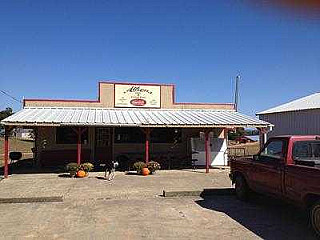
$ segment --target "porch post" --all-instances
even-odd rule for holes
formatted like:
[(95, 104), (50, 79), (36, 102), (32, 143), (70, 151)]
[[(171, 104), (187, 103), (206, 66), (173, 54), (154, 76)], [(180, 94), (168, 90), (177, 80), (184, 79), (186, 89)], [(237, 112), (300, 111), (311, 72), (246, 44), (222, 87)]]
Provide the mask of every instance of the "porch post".
[(258, 128), (259, 132), (259, 140), (260, 144), (260, 148), (261, 150), (266, 142), (267, 138), (267, 129), (263, 128)]
[[(224, 153), (224, 165), (226, 165), (224, 166), (229, 165), (228, 162), (229, 161), (228, 158), (228, 133), (229, 129), (225, 128), (224, 129), (224, 139), (226, 142), (227, 149), (226, 150)], [(227, 161), (227, 164), (226, 163)]]
[(5, 135), (4, 152), (4, 178), (8, 178), (8, 167), (9, 151), (9, 130), (6, 126), (5, 129)]
[(145, 135), (146, 133), (145, 148), (145, 163), (148, 164), (149, 162), (149, 152), (150, 136), (150, 129), (148, 128), (146, 128)]
[(209, 135), (210, 131), (209, 130), (205, 130), (205, 149), (206, 165), (206, 173), (209, 173), (209, 162), (211, 157), (211, 153), (210, 142)]
[(81, 132), (82, 134), (80, 126), (77, 131), (78, 135), (77, 148), (77, 164), (80, 165), (81, 163)]

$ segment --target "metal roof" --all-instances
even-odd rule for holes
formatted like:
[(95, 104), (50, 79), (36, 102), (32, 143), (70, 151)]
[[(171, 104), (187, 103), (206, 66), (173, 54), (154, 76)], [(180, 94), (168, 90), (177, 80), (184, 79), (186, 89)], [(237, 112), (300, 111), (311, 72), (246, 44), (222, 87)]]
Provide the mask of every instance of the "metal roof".
[(121, 126), (150, 127), (226, 127), (265, 127), (272, 126), (271, 124), (239, 113), (234, 111), (226, 110), (197, 110), (157, 109), (129, 109), (83, 108), (72, 108), (68, 107), (60, 108), (59, 107), (53, 108), (27, 107), (5, 119), (1, 123), (5, 125), (22, 126)]
[(257, 115), (261, 115), (266, 114), (281, 112), (298, 111), (304, 110), (315, 109), (320, 109), (320, 93), (316, 93), (311, 95), (295, 100), (284, 104), (270, 109), (257, 113)]

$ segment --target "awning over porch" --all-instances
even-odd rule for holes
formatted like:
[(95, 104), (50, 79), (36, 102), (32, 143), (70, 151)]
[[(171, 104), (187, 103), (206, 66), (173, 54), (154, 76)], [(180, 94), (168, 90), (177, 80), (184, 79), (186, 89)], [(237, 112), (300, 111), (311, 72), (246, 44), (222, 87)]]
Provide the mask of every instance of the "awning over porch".
[(2, 121), (1, 123), (8, 126), (66, 126), (96, 126), (141, 127), (168, 127), (201, 128), (210, 128), (219, 127), (223, 128), (236, 127), (257, 127), (262, 128), (271, 127), (272, 124), (240, 113), (235, 111), (225, 110), (206, 110), (194, 109), (190, 110), (178, 109), (127, 109), (123, 108), (119, 109), (93, 108), (73, 108), (67, 107), (63, 108), (59, 107), (54, 108), (52, 107), (29, 107), (23, 109)]

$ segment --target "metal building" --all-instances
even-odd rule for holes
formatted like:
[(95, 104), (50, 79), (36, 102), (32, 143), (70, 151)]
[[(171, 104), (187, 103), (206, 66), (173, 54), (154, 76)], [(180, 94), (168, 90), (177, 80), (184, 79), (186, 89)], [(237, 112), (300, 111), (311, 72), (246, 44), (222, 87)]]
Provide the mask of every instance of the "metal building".
[(274, 126), (273, 131), (268, 133), (268, 137), (279, 135), (293, 134), (296, 135), (307, 135), (320, 134), (320, 93), (316, 93), (311, 95), (298, 99), (276, 107), (257, 113), (260, 120), (266, 121), (272, 123)]

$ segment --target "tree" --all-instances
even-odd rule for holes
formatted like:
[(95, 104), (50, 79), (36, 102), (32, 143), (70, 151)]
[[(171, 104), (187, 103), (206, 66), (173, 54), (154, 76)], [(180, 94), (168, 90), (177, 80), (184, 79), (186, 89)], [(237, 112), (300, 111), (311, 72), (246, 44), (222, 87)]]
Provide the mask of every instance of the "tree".
[(230, 140), (234, 140), (238, 137), (241, 137), (245, 135), (245, 133), (244, 128), (237, 128), (236, 130), (231, 132), (232, 131), (228, 132), (228, 139)]
[[(8, 107), (4, 110), (0, 111), (0, 121), (8, 117), (13, 114), (13, 112), (12, 108)], [(3, 129), (3, 125), (0, 125), (0, 129)]]
[(8, 107), (4, 110), (0, 111), (0, 121), (8, 117), (13, 114), (13, 112), (12, 108)]

